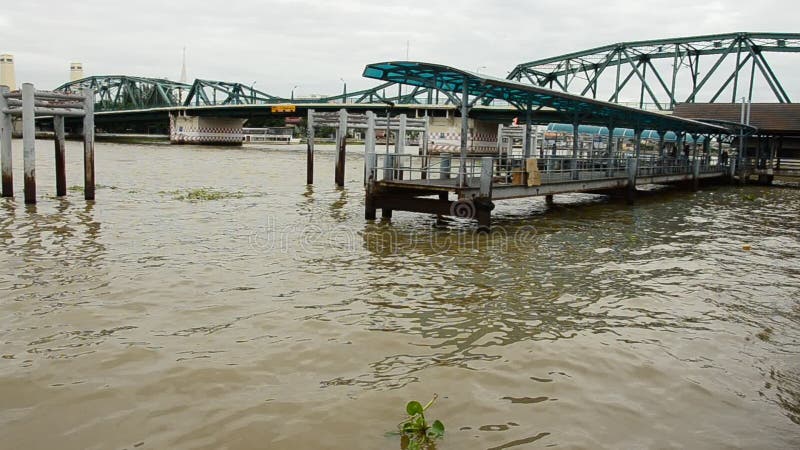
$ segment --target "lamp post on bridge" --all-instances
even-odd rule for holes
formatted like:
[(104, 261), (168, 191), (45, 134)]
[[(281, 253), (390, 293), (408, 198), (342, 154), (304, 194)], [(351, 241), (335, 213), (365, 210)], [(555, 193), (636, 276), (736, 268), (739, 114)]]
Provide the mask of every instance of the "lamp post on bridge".
[(342, 103), (344, 104), (346, 103), (347, 91), (346, 81), (342, 78), (339, 79), (343, 82), (343, 96)]
[(257, 81), (254, 80), (251, 84), (250, 86), (251, 94), (251, 104), (255, 104), (255, 100), (254, 85), (255, 85)]
[(293, 103), (294, 99), (294, 93), (295, 89), (299, 87), (299, 85), (294, 85), (291, 91), (291, 100)]

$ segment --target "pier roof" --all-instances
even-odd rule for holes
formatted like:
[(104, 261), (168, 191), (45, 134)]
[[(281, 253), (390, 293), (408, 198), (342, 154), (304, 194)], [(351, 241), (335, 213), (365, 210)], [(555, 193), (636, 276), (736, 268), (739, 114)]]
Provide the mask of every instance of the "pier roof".
[(731, 132), (728, 128), (721, 126), (620, 105), (513, 81), (491, 77), (441, 65), (422, 62), (404, 61), (375, 63), (367, 65), (363, 73), (364, 77), (423, 87), (433, 88), (458, 94), (463, 93), (465, 84), (470, 106), (481, 100), (503, 100), (524, 112), (528, 108), (549, 107), (561, 112), (578, 123), (605, 125), (612, 123), (614, 127), (638, 129), (666, 130), (699, 134), (727, 134)]

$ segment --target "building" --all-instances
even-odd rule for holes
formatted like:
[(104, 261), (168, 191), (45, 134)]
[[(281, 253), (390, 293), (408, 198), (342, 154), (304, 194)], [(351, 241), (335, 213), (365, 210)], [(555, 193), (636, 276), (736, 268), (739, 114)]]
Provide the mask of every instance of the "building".
[(83, 70), (82, 63), (78, 62), (70, 62), (70, 81), (75, 81), (84, 78), (84, 74)]
[(15, 75), (14, 62), (13, 55), (7, 54), (0, 54), (0, 84), (8, 87), (12, 90), (17, 90)]

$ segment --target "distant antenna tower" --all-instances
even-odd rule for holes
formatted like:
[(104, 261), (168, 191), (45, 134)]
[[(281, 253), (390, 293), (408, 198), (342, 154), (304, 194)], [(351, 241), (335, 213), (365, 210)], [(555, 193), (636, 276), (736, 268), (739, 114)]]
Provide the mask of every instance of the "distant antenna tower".
[(183, 49), (183, 53), (182, 68), (180, 78), (179, 82), (183, 83), (187, 83), (188, 79), (187, 80), (186, 59), (186, 48), (184, 45)]

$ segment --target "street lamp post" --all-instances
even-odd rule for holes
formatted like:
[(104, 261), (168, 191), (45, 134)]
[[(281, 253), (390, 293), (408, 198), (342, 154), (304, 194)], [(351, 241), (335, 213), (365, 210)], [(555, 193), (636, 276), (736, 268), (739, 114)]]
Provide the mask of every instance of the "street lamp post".
[(294, 90), (300, 85), (294, 85), (291, 91), (291, 100), (293, 103), (294, 99)]
[(257, 81), (253, 81), (251, 84), (250, 88), (251, 92), (251, 104), (255, 104), (255, 100), (254, 85), (255, 85)]
[(343, 97), (342, 102), (343, 104), (346, 103), (347, 92), (347, 88), (346, 81), (342, 78), (339, 80), (343, 82)]

